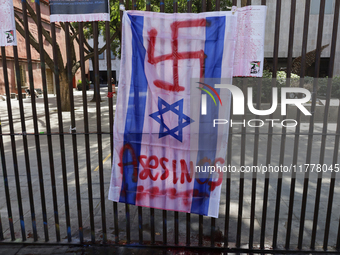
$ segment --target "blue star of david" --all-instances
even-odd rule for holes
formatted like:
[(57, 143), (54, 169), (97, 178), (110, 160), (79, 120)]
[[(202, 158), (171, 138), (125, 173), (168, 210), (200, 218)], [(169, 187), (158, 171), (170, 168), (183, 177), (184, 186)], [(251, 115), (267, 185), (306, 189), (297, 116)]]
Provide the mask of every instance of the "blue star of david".
[[(170, 135), (179, 141), (182, 142), (182, 140), (183, 128), (187, 126), (194, 121), (187, 116), (183, 113), (183, 99), (180, 100), (170, 105), (166, 101), (159, 97), (158, 98), (158, 111), (148, 115), (160, 124), (159, 137), (160, 138)], [(164, 123), (163, 114), (169, 111), (173, 111), (172, 112), (178, 115), (178, 126), (172, 129), (171, 129)]]

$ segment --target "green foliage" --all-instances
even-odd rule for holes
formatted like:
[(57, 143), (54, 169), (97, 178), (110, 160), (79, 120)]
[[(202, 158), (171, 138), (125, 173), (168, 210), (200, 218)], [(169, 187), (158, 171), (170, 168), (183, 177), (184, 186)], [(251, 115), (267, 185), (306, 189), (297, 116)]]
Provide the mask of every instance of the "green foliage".
[[(312, 93), (315, 79), (312, 77), (304, 77), (304, 79), (300, 79), (298, 75), (292, 73), (289, 81), (286, 76), (286, 72), (282, 71), (278, 71), (275, 79), (272, 78), (272, 73), (264, 69), (263, 74), (262, 82), (260, 78), (235, 78), (233, 83), (242, 89), (244, 89), (243, 84), (247, 84), (248, 87), (253, 87), (253, 102), (256, 102), (257, 92), (258, 87), (261, 83), (261, 103), (270, 103), (272, 96), (272, 87), (275, 86), (278, 88), (278, 97), (280, 101), (281, 89), (283, 87), (289, 86), (292, 87), (299, 87), (301, 82), (303, 82), (303, 88), (307, 89)], [(328, 84), (332, 84), (331, 97), (340, 99), (340, 76), (336, 76), (331, 79), (327, 78), (319, 78), (317, 81), (317, 97), (326, 97)]]
[[(77, 85), (77, 90), (80, 91), (82, 90), (82, 85), (83, 87), (82, 82), (81, 80), (78, 80)], [(89, 90), (90, 84), (90, 83), (86, 78), (86, 83), (85, 81), (86, 85), (86, 90)]]
[(318, 84), (318, 95), (322, 96), (326, 96), (328, 83), (332, 82), (331, 83), (332, 85), (331, 96), (332, 98), (336, 98), (340, 99), (340, 76), (336, 76), (331, 79), (331, 81), (328, 77), (319, 79)]

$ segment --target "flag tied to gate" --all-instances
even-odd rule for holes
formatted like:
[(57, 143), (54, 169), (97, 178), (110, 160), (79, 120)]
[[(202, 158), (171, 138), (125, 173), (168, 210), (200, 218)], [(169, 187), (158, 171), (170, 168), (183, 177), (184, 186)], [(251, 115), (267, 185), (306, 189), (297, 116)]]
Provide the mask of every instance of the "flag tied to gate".
[(11, 0), (1, 0), (0, 3), (0, 8), (1, 12), (0, 17), (0, 46), (16, 46), (17, 44), (16, 31), (14, 14), (13, 1)]
[[(265, 7), (248, 7), (232, 12), (214, 12), (195, 14), (169, 14), (135, 11), (124, 12), (123, 19), (122, 50), (121, 67), (114, 125), (114, 154), (109, 199), (113, 201), (154, 208), (200, 214), (218, 218), (221, 188), (228, 138), (228, 125), (213, 125), (214, 119), (229, 119), (231, 96), (229, 90), (218, 88), (215, 84), (226, 83), (230, 84), (233, 76), (262, 76), (264, 27), (264, 22), (249, 22), (249, 33), (239, 26), (246, 21), (250, 21), (254, 15), (240, 15), (240, 11), (254, 14), (251, 8), (256, 9), (265, 14)], [(235, 54), (240, 58), (235, 62)], [(251, 29), (260, 25), (260, 29)], [(250, 36), (255, 31), (256, 35)]]

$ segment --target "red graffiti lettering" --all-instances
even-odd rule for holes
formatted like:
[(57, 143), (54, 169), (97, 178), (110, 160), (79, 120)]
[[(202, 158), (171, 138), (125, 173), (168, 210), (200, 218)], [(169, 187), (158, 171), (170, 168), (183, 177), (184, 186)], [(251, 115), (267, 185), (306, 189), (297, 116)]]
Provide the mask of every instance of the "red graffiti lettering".
[(183, 200), (183, 204), (188, 206), (191, 200), (190, 199), (193, 195), (194, 194), (192, 189), (190, 190), (186, 190), (181, 192), (177, 192), (176, 188), (170, 188), (162, 190), (161, 189), (160, 191), (158, 187), (153, 187), (145, 190), (144, 186), (141, 185), (137, 187), (136, 201), (140, 201), (145, 198), (152, 199), (156, 198), (158, 196), (162, 196), (166, 195), (168, 198), (173, 199), (182, 198)]
[[(121, 174), (123, 174), (123, 170), (125, 166), (133, 165), (133, 171), (132, 180), (135, 182), (137, 182), (137, 178), (138, 172), (137, 174), (138, 167), (138, 163), (137, 158), (135, 154), (134, 150), (130, 144), (125, 144), (121, 150), (120, 153), (120, 163), (118, 163), (119, 168), (120, 166), (120, 170)], [(131, 162), (123, 163), (123, 158), (125, 154), (126, 150), (129, 154), (130, 153), (132, 160)]]
[(176, 184), (178, 180), (177, 175), (177, 166), (176, 162), (178, 161), (174, 160), (172, 161), (173, 171), (173, 183)]
[[(137, 176), (138, 164), (139, 162), (141, 166), (141, 170), (138, 177), (142, 180), (149, 178), (153, 181), (157, 181), (159, 176), (161, 181), (165, 180), (170, 176), (170, 172), (165, 163), (170, 161), (165, 157), (159, 158), (155, 155), (149, 156), (143, 155), (139, 156), (138, 162), (136, 156), (134, 150), (130, 144), (125, 144), (120, 153), (120, 163), (118, 163), (122, 175), (124, 171), (124, 167), (132, 165), (133, 169), (132, 180), (137, 183)], [(187, 183), (191, 183), (193, 179), (194, 171), (193, 161), (189, 161), (189, 170), (187, 163), (183, 158), (180, 161), (181, 172), (179, 177), (177, 171), (177, 160), (172, 160), (173, 184), (177, 184), (179, 179), (181, 184)], [(195, 180), (201, 185), (207, 184), (210, 186), (210, 190), (214, 191), (216, 187), (221, 186), (223, 179), (223, 172), (219, 172), (219, 177), (218, 175), (217, 181), (213, 181), (208, 178), (202, 180), (198, 178)], [(224, 158), (217, 158), (211, 165), (211, 159), (205, 157), (199, 161), (197, 165), (203, 165), (207, 163), (211, 166), (215, 166), (215, 170), (217, 163), (224, 164)], [(171, 189), (171, 188), (166, 191), (159, 191), (172, 196), (177, 196), (175, 188)], [(153, 169), (157, 169), (160, 165), (162, 167), (163, 173), (159, 172), (155, 174), (151, 173)], [(124, 157), (127, 157), (129, 154), (132, 160), (129, 162), (123, 162)], [(140, 193), (144, 190), (144, 186), (138, 186), (136, 190)], [(149, 190), (149, 193), (156, 193), (156, 190)], [(203, 195), (201, 194), (195, 194), (198, 195)]]
[(192, 181), (193, 171), (194, 171), (193, 168), (193, 163), (194, 162), (190, 161), (190, 173), (189, 173), (186, 162), (183, 158), (180, 162), (181, 164), (181, 183), (183, 184), (185, 181), (185, 176), (187, 180), (187, 182), (191, 183), (190, 182)]
[[(143, 159), (148, 158), (144, 155), (141, 155), (139, 161), (143, 168), (139, 175), (140, 179), (144, 180), (145, 179), (149, 176), (151, 180), (156, 181), (159, 175), (159, 173), (157, 173), (154, 177), (150, 169), (155, 169), (159, 166), (158, 157), (154, 155), (149, 157), (146, 162), (146, 165), (143, 161)], [(151, 162), (154, 161), (154, 165), (151, 165)]]
[(147, 51), (148, 57), (148, 62), (153, 65), (166, 60), (173, 60), (173, 84), (165, 81), (159, 80), (155, 80), (154, 83), (155, 86), (168, 91), (173, 91), (177, 92), (186, 90), (185, 88), (179, 85), (178, 64), (178, 60), (189, 59), (200, 59), (200, 78), (203, 78), (204, 74), (204, 63), (205, 55), (203, 50), (198, 51), (184, 52), (178, 52), (178, 32), (180, 28), (191, 27), (205, 27), (207, 24), (205, 19), (198, 19), (196, 20), (178, 21), (171, 23), (172, 37), (172, 53), (158, 56), (155, 56), (155, 52), (156, 38), (158, 33), (156, 29), (152, 29), (148, 32), (149, 40), (148, 38), (149, 43)]
[(169, 175), (169, 171), (166, 167), (164, 163), (164, 161), (166, 162), (170, 161), (166, 158), (164, 157), (160, 159), (160, 164), (165, 171), (161, 176), (161, 180), (165, 180)]

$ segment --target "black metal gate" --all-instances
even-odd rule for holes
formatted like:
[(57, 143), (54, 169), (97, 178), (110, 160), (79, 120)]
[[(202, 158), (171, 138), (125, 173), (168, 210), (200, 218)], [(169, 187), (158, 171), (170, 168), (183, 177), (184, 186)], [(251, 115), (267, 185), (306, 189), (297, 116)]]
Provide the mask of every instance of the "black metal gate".
[[(115, 98), (111, 81), (111, 56), (110, 43), (106, 47), (107, 75), (108, 87), (100, 89), (98, 35), (98, 22), (92, 23), (93, 35), (94, 87), (95, 93), (83, 86), (81, 92), (73, 90), (72, 54), (76, 54), (70, 43), (76, 37), (79, 47), (79, 63), (82, 81), (86, 81), (84, 54), (87, 50), (83, 32), (84, 24), (79, 23), (77, 29), (71, 24), (51, 25), (50, 40), (44, 41), (42, 37), (46, 32), (40, 11), (42, 2), (38, 0), (31, 6), (22, 0), (21, 26), (16, 28), (25, 33), (26, 59), (19, 58), (17, 46), (9, 54), (3, 46), (1, 50), (2, 66), (6, 100), (0, 103), (0, 128), (1, 176), (5, 182), (0, 185), (0, 244), (10, 243), (95, 244), (160, 247), (182, 247), (221, 252), (263, 252), (267, 253), (324, 252), (336, 253), (340, 251), (340, 207), (338, 161), (340, 126), (340, 111), (338, 98), (334, 98), (332, 86), (337, 54), (336, 50), (340, 0), (330, 1), (293, 0), (289, 1), (275, 0), (247, 1), (247, 5), (258, 4), (275, 6), (276, 10), (268, 12), (274, 23), (274, 31), (265, 33), (273, 38), (273, 51), (268, 53), (272, 62), (272, 86), (276, 86), (279, 64), (285, 63), (287, 76), (285, 87), (289, 87), (295, 63), (299, 66), (300, 78), (304, 78), (312, 58), (315, 78), (319, 78), (325, 26), (332, 27), (327, 32), (330, 38), (328, 65), (323, 107), (318, 107), (318, 79), (312, 79), (311, 117), (305, 119), (296, 111), (297, 127), (291, 128), (268, 125), (267, 130), (242, 126), (230, 128), (227, 163), (238, 167), (248, 165), (254, 166), (287, 165), (299, 170), (274, 174), (268, 172), (263, 175), (227, 174), (223, 184), (220, 214), (218, 219), (189, 214), (151, 209), (111, 202), (107, 198), (111, 169), (111, 156), (113, 152), (113, 126)], [(68, 86), (67, 91), (62, 91), (59, 58), (57, 38), (60, 33), (65, 33)], [(56, 96), (47, 95), (46, 61), (54, 61), (54, 75)], [(213, 5), (217, 12), (228, 2), (203, 0), (200, 4), (201, 11), (211, 10)], [(40, 62), (41, 78), (34, 76), (31, 48), (40, 52)], [(21, 63), (27, 64), (31, 98), (25, 97)], [(37, 23), (37, 39), (32, 34), (30, 23), (34, 19), (27, 8), (35, 8)], [(192, 11), (193, 0), (173, 2), (173, 12), (178, 12), (178, 4), (187, 5), (187, 13)], [(62, 93), (68, 93), (71, 111), (67, 112), (62, 111)], [(42, 96), (34, 97), (35, 79), (42, 79)], [(15, 75), (17, 87), (17, 99), (11, 99), (10, 82)], [(257, 85), (256, 107), (261, 109), (262, 79)], [(293, 50), (296, 43), (302, 46), (301, 58), (295, 58)], [(297, 24), (296, 17), (302, 6), (304, 10), (303, 24)], [(110, 22), (105, 22), (106, 38), (110, 38)], [(310, 29), (315, 29), (317, 39), (309, 40)], [(308, 44), (316, 44), (313, 54), (307, 53)], [(51, 56), (43, 54), (44, 47), (52, 47)], [(283, 43), (288, 53), (283, 57), (279, 50)], [(167, 2), (161, 0), (159, 8), (164, 13)], [(318, 16), (312, 16), (315, 5), (316, 1), (319, 8)], [(317, 19), (317, 27), (310, 27), (310, 19)], [(150, 12), (152, 4), (146, 0), (146, 10)], [(327, 5), (332, 2), (331, 11), (333, 15), (329, 16)], [(289, 26), (284, 27), (281, 23), (289, 19)], [(132, 0), (132, 10), (137, 8), (136, 1)], [(127, 10), (131, 5), (128, 0), (124, 3)], [(299, 87), (304, 86), (304, 79), (300, 79)], [(305, 170), (314, 165), (315, 171)], [(286, 31), (287, 37), (279, 37)], [(246, 94), (246, 83), (242, 86)], [(327, 171), (321, 171), (324, 165)], [(294, 28), (301, 27), (301, 31)]]

